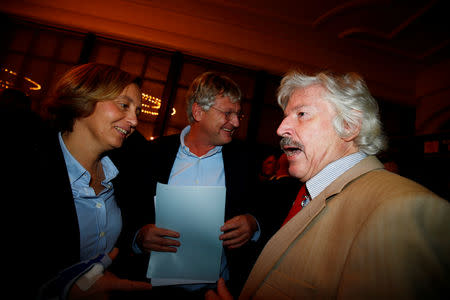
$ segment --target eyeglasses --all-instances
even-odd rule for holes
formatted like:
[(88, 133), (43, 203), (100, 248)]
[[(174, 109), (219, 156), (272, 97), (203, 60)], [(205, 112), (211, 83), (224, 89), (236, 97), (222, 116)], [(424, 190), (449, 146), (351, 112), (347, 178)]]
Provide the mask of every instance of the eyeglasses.
[(241, 111), (237, 112), (231, 111), (223, 111), (213, 106), (210, 107), (213, 108), (218, 111), (224, 114), (227, 121), (230, 121), (234, 115), (235, 116), (236, 116), (239, 121), (242, 121), (244, 117), (244, 115)]

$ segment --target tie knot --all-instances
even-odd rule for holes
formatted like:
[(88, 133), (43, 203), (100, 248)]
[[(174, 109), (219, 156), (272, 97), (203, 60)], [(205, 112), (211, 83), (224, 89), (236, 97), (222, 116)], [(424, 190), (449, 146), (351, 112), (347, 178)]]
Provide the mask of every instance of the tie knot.
[(306, 184), (303, 184), (302, 188), (303, 190), (303, 194), (301, 196), (301, 206), (304, 207), (309, 203), (311, 199), (307, 189)]
[(283, 225), (286, 223), (293, 217), (305, 206), (310, 202), (310, 198), (307, 191), (306, 186), (306, 184), (303, 184), (294, 202), (292, 207), (283, 223)]

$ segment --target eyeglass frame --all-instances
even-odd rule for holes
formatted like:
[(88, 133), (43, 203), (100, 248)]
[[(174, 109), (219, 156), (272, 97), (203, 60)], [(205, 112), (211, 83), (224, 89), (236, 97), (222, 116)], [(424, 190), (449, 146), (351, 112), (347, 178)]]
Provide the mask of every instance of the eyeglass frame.
[(244, 117), (244, 115), (242, 111), (237, 112), (231, 111), (224, 111), (217, 108), (213, 106), (209, 107), (212, 108), (213, 108), (218, 111), (224, 114), (227, 121), (230, 121), (233, 115), (235, 115), (239, 121), (242, 121)]

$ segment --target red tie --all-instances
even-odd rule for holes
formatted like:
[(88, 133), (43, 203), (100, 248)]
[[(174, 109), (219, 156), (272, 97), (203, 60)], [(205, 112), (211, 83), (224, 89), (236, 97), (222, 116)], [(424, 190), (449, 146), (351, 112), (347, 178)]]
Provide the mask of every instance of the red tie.
[(282, 226), (285, 224), (293, 217), (302, 209), (302, 201), (304, 201), (308, 196), (306, 188), (306, 184), (303, 184), (294, 202), (292, 207), (282, 225)]

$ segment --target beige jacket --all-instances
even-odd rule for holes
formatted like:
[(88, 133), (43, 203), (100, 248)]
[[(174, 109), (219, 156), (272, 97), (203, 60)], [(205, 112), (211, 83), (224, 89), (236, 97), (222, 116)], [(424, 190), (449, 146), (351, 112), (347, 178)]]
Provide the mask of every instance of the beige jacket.
[(414, 182), (383, 169), (383, 165), (374, 156), (369, 156), (342, 175), (330, 185), (308, 205), (278, 231), (267, 244), (255, 264), (241, 294), (239, 299), (320, 299), (327, 298), (350, 299), (408, 299), (415, 298), (428, 299), (444, 295), (449, 296), (450, 281), (449, 277), (450, 259), (450, 203)]

